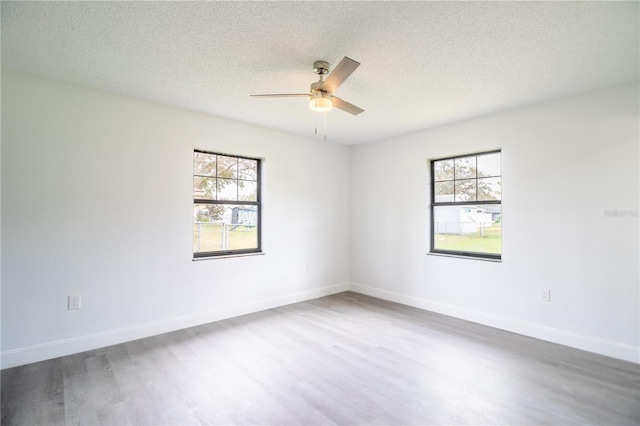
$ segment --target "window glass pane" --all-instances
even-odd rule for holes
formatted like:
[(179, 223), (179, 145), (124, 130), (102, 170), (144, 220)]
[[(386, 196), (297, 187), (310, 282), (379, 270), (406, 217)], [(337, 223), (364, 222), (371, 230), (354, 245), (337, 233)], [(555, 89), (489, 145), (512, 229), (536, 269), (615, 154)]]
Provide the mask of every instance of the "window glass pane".
[(257, 182), (253, 181), (238, 181), (238, 200), (243, 201), (257, 201)]
[(466, 180), (455, 180), (455, 201), (459, 202), (472, 201), (476, 201), (476, 179), (468, 179)]
[(216, 187), (215, 183), (216, 179), (214, 178), (201, 177), (195, 176), (194, 179), (194, 199), (205, 199), (214, 200), (216, 196)]
[(233, 178), (237, 178), (238, 158), (219, 155), (217, 157), (217, 176), (219, 177), (231, 179)]
[(455, 179), (476, 178), (476, 156), (469, 156), (455, 159)]
[(477, 158), (477, 169), (478, 177), (482, 177), (501, 176), (501, 166), (500, 153), (494, 153), (490, 154), (479, 155)]
[(258, 206), (194, 204), (193, 253), (253, 249), (258, 249)]
[(238, 189), (237, 180), (233, 179), (222, 179), (218, 178), (217, 181), (217, 200), (231, 200), (238, 201)]
[(433, 208), (434, 220), (434, 249), (452, 251), (476, 253), (501, 254), (501, 205), (472, 205), (470, 206), (437, 206)]
[(242, 159), (238, 159), (238, 178), (245, 180), (257, 180), (257, 160)]
[(454, 202), (454, 181), (448, 181), (446, 182), (435, 182), (435, 202)]
[(454, 160), (449, 159), (451, 160), (433, 161), (434, 173), (434, 177), (435, 181), (454, 180)]
[(194, 175), (209, 176), (215, 176), (216, 170), (216, 154), (211, 154), (196, 152), (194, 152)]
[(482, 178), (478, 179), (477, 185), (478, 195), (478, 200), (482, 201), (493, 200), (501, 200), (501, 177), (496, 177), (494, 178)]

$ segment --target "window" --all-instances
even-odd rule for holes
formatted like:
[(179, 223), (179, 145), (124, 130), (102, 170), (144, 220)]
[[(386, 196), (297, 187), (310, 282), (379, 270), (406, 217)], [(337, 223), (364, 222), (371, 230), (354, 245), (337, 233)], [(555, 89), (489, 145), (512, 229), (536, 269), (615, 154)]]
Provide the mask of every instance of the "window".
[(497, 259), (501, 259), (501, 151), (490, 152), (440, 159), (431, 161), (431, 253), (438, 253)]
[(193, 253), (195, 258), (247, 253), (256, 253), (261, 251), (260, 223), (261, 213), (260, 193), (261, 161), (257, 159), (201, 151), (195, 150), (193, 160), (194, 221), (193, 236)]

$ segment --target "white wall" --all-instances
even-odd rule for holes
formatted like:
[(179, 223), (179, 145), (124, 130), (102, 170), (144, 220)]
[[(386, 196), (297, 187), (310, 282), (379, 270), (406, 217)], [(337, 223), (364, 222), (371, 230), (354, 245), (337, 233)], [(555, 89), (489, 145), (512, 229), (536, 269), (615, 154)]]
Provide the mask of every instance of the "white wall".
[[(486, 116), (376, 143), (353, 147), (351, 154), (351, 288), (361, 292), (611, 356), (638, 362), (640, 330), (638, 220), (639, 194), (639, 129), (638, 84), (633, 84)], [(502, 149), (503, 177), (503, 259), (501, 263), (429, 255), (429, 159), (498, 149)], [(551, 288), (551, 303), (539, 302), (540, 288)], [(633, 216), (607, 217), (607, 210), (620, 210)]]
[[(97, 91), (36, 78), (2, 70), (2, 364), (4, 368), (328, 294), (349, 288), (349, 191), (349, 147), (301, 137)], [(266, 255), (192, 262), (192, 154), (194, 148), (264, 158), (263, 242)], [(67, 295), (82, 295), (82, 310), (66, 311)]]

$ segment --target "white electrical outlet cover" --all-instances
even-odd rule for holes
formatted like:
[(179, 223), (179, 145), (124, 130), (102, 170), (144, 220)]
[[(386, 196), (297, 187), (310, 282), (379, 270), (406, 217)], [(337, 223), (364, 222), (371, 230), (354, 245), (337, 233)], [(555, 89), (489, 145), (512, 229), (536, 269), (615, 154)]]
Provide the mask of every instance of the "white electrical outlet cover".
[(81, 300), (81, 296), (68, 296), (68, 310), (76, 310), (80, 309)]

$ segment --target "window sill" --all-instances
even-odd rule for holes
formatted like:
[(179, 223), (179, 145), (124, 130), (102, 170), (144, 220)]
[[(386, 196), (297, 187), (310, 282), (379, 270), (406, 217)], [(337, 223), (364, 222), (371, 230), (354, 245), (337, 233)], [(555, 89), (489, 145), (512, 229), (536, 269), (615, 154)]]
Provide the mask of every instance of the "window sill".
[(433, 256), (448, 257), (455, 258), (475, 260), (492, 262), (495, 263), (501, 263), (502, 259), (489, 258), (469, 255), (459, 255), (446, 253), (430, 252), (426, 255)]
[(236, 258), (240, 257), (261, 256), (266, 254), (263, 252), (256, 252), (254, 253), (242, 253), (225, 255), (215, 256), (211, 256), (192, 258), (192, 261), (199, 261), (206, 260), (221, 259)]

